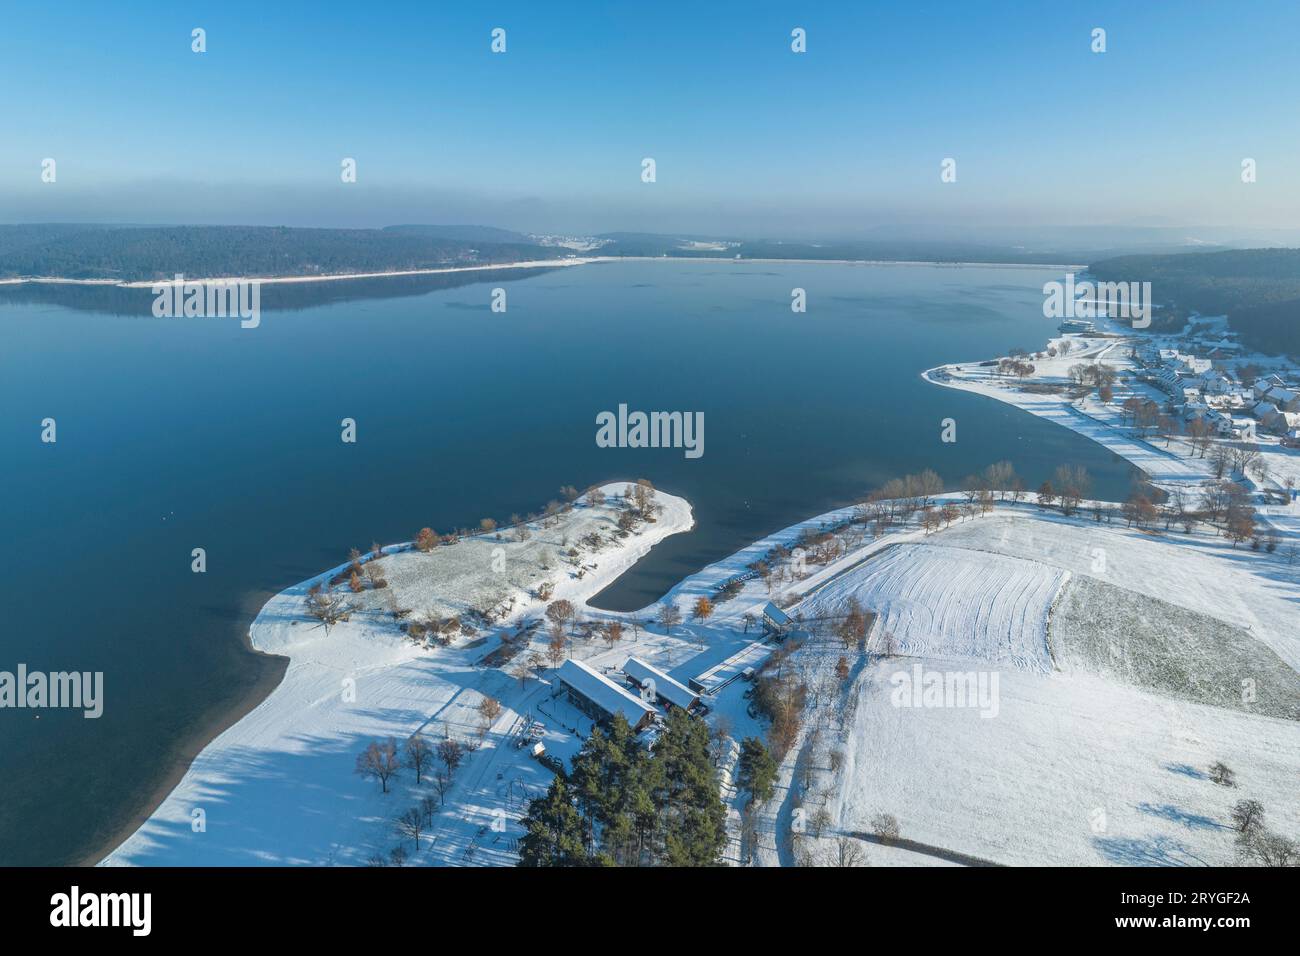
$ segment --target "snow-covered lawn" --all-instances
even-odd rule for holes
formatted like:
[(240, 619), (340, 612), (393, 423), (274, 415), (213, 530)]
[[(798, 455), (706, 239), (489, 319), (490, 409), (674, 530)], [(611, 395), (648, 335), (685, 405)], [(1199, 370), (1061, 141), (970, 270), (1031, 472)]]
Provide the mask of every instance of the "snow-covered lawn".
[(903, 543), (885, 550), (858, 571), (836, 579), (798, 607), (805, 619), (844, 615), (851, 597), (877, 614), (870, 647), (880, 650), (887, 634), (892, 636), (894, 654), (935, 659), (967, 660), (1048, 673), (1052, 664), (1046, 640), (1046, 623), (1051, 604), (1068, 574), (1060, 569), (1029, 560), (977, 552), (938, 543)]

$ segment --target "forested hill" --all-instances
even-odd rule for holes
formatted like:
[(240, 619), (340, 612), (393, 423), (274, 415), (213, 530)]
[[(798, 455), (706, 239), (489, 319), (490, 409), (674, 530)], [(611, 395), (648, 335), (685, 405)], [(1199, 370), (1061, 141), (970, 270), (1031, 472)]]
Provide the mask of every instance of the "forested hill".
[(190, 278), (229, 276), (260, 277), (283, 275), (299, 276), (396, 271), (504, 263), (557, 257), (563, 251), (545, 248), (520, 236), (520, 241), (486, 240), (470, 233), (468, 227), (454, 227), (452, 236), (431, 229), (327, 229), (278, 227), (182, 226), (0, 225), (0, 278), (47, 277), (133, 281), (169, 278), (180, 272)]
[(1151, 281), (1153, 299), (1158, 303), (1208, 315), (1228, 315), (1230, 324), (1248, 345), (1268, 353), (1300, 355), (1300, 249), (1251, 249), (1155, 256), (1126, 256), (1099, 261), (1089, 267), (1094, 276), (1105, 281)]

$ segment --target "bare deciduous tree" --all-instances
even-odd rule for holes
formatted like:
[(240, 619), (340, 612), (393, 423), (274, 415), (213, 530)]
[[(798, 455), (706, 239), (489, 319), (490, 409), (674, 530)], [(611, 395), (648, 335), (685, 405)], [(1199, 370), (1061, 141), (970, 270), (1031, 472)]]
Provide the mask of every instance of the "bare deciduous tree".
[(397, 774), (401, 766), (396, 743), (392, 737), (384, 741), (371, 743), (357, 758), (355, 772), (363, 776), (372, 777), (380, 780), (383, 793), (388, 793), (387, 786), (390, 779)]
[(864, 867), (868, 865), (867, 855), (857, 840), (850, 837), (838, 837), (834, 842), (829, 852), (824, 857), (826, 861), (825, 865), (833, 867)]
[(1255, 830), (1264, 825), (1264, 807), (1259, 801), (1249, 799), (1240, 801), (1234, 806), (1231, 815), (1234, 827), (1239, 833), (1238, 840), (1244, 840)]
[(659, 624), (664, 627), (666, 634), (671, 634), (671, 628), (681, 623), (682, 616), (681, 612), (672, 602), (665, 602), (659, 606), (657, 613), (657, 619)]
[(322, 588), (318, 585), (314, 585), (304, 600), (308, 616), (320, 622), (326, 629), (327, 634), (332, 626), (347, 619), (356, 608), (346, 597), (330, 587)]
[(398, 819), (397, 828), (400, 833), (413, 839), (417, 854), (420, 847), (420, 838), (425, 826), (425, 818), (420, 808), (412, 807), (403, 813)]
[(477, 709), (483, 721), (483, 733), (485, 734), (495, 722), (502, 712), (502, 706), (499, 700), (489, 696), (484, 698), (479, 704)]
[(443, 763), (449, 776), (453, 775), (463, 760), (464, 756), (464, 749), (461, 743), (454, 739), (443, 739), (437, 746), (438, 759)]
[(435, 772), (432, 779), (439, 798), (439, 806), (445, 804), (445, 797), (451, 786), (452, 782), (452, 775), (443, 769)]
[(550, 629), (550, 639), (547, 645), (547, 656), (553, 668), (558, 668), (565, 659), (567, 643), (563, 630), (558, 624), (553, 624)]
[(416, 782), (418, 786), (422, 781), (422, 774), (432, 761), (433, 757), (433, 750), (425, 737), (417, 732), (407, 739), (404, 746), (405, 765), (416, 772)]
[(1230, 769), (1226, 764), (1221, 761), (1217, 761), (1209, 767), (1209, 776), (1212, 782), (1221, 786), (1230, 787), (1235, 787), (1235, 772)]
[(572, 603), (565, 599), (560, 599), (553, 602), (547, 607), (546, 616), (552, 623), (558, 625), (562, 628), (573, 619), (576, 612)]
[(426, 795), (421, 799), (419, 807), (426, 828), (431, 827), (435, 810), (438, 808), (438, 803), (432, 796)]
[(900, 837), (900, 828), (897, 819), (889, 814), (882, 813), (874, 816), (871, 822), (872, 831), (877, 838), (887, 845), (892, 843)]

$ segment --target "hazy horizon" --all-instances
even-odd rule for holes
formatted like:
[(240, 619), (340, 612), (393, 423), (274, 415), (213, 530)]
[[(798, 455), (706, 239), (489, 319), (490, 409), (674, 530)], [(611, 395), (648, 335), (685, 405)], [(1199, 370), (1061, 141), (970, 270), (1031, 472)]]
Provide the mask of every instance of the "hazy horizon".
[[(336, 15), (235, 3), (200, 12), (147, 3), (123, 11), (76, 3), (76, 28), (29, 10), (9, 13), (0, 52), (11, 87), (25, 90), (5, 104), (6, 150), (0, 160), (0, 219), (13, 222), (104, 222), (372, 227), (398, 223), (475, 223), (532, 232), (592, 233), (623, 231), (832, 238), (924, 233), (966, 240), (1001, 230), (1120, 229), (1153, 222), (1234, 239), (1289, 231), (1300, 218), (1300, 185), (1286, 172), (1300, 151), (1300, 132), (1280, 119), (1300, 92), (1292, 54), (1300, 9), (1277, 1), (1240, 4), (1185, 3), (1171, 20), (1159, 10), (1100, 3), (1083, 11), (937, 3), (926, 11), (887, 9), (660, 5), (630, 23), (617, 11), (581, 6), (561, 17), (518, 3), (487, 10), (437, 10), (409, 3)], [(956, 160), (956, 182), (940, 182), (941, 162)], [(793, 29), (806, 30), (806, 53), (791, 51)], [(356, 182), (341, 182), (343, 159), (356, 160)], [(1257, 182), (1242, 183), (1243, 159), (1257, 163)], [(506, 52), (490, 51), (494, 28), (505, 29)], [(1106, 52), (1092, 52), (1094, 28), (1106, 30)], [(206, 52), (191, 50), (194, 28), (205, 29)], [(57, 163), (56, 182), (41, 181), (45, 158)], [(653, 184), (640, 178), (646, 156), (657, 163)]]

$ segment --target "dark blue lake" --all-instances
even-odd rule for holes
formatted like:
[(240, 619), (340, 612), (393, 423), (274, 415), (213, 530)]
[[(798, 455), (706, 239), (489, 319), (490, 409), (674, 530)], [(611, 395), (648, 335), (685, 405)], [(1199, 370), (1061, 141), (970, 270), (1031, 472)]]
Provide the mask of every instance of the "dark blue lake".
[[(148, 813), (184, 762), (209, 735), (277, 681), (281, 665), (244, 649), (246, 629), (267, 595), (343, 560), (349, 547), (409, 539), (423, 524), (444, 530), (540, 509), (563, 485), (642, 477), (693, 502), (698, 528), (668, 541), (598, 599), (601, 606), (627, 610), (650, 604), (677, 579), (775, 529), (857, 499), (888, 478), (930, 466), (952, 483), (998, 459), (1010, 459), (1031, 488), (1063, 461), (1087, 466), (1099, 497), (1123, 498), (1133, 473), (1128, 465), (1089, 441), (989, 399), (926, 384), (917, 373), (939, 363), (996, 356), (1017, 345), (1036, 350), (1054, 330), (1041, 311), (1043, 281), (1060, 276), (1049, 269), (661, 261), (593, 264), (548, 272), (334, 282), (264, 289), (261, 327), (242, 330), (234, 319), (154, 319), (148, 290), (2, 286), (0, 374), (0, 591), (4, 599), (0, 669), (104, 671), (105, 711), (97, 721), (73, 711), (0, 710), (0, 864), (50, 864), (87, 859)], [(631, 409), (704, 412), (705, 454), (689, 460), (680, 449), (604, 449), (595, 445), (596, 415), (624, 403)], [(191, 573), (191, 549), (206, 548), (208, 573)], [(489, 311), (493, 287), (507, 289), (508, 312)], [(940, 442), (940, 421), (957, 419), (958, 442)], [(807, 289), (808, 312), (790, 311), (793, 287)], [(41, 421), (56, 418), (58, 443), (41, 443)], [(343, 418), (357, 421), (357, 443), (339, 440)]]

